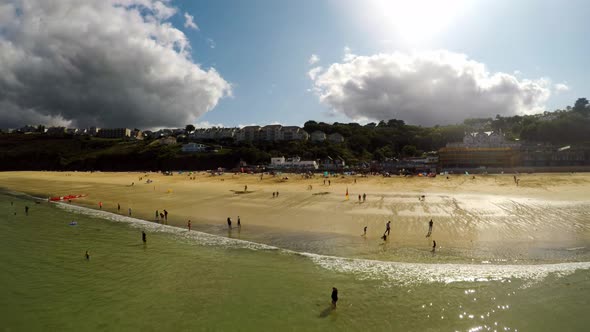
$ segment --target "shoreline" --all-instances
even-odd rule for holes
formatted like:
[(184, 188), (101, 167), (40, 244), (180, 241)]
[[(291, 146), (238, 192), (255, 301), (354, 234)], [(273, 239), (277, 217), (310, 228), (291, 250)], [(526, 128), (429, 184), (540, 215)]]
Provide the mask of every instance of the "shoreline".
[[(72, 205), (98, 210), (98, 201), (104, 204), (103, 210), (117, 214), (116, 204), (120, 202), (122, 215), (132, 206), (132, 216), (154, 223), (155, 218), (151, 211), (166, 209), (170, 212), (169, 225), (186, 230), (186, 220), (192, 219), (193, 229), (220, 236), (227, 234), (226, 218), (230, 216), (235, 223), (239, 214), (244, 228), (241, 237), (260, 243), (285, 244), (292, 248), (304, 248), (308, 241), (321, 248), (320, 253), (343, 253), (345, 257), (382, 257), (387, 260), (413, 255), (422, 255), (430, 249), (432, 239), (451, 257), (472, 257), (483, 261), (493, 259), (546, 261), (543, 251), (573, 248), (588, 248), (590, 243), (590, 223), (582, 217), (590, 208), (590, 191), (590, 174), (545, 174), (522, 176), (521, 187), (509, 186), (513, 175), (490, 175), (473, 178), (462, 175), (435, 178), (329, 177), (331, 185), (323, 185), (323, 176), (305, 180), (294, 174), (284, 174), (277, 178), (265, 175), (262, 181), (258, 175), (238, 174), (211, 177), (207, 174), (165, 176), (154, 173), (122, 173), (2, 172), (0, 176), (0, 187), (36, 196), (78, 194), (89, 193), (87, 197), (72, 200)], [(392, 221), (392, 235), (387, 242), (388, 249), (379, 253), (380, 236), (388, 219)], [(434, 232), (431, 238), (425, 238), (427, 223), (432, 217), (434, 221)], [(367, 244), (359, 239), (364, 226), (368, 226)], [(365, 193), (368, 200), (359, 202), (357, 196)], [(559, 254), (563, 256), (575, 261), (575, 255)], [(277, 199), (271, 195), (277, 190), (280, 194)], [(349, 201), (343, 196), (348, 187)], [(422, 194), (426, 195), (424, 202), (417, 198)], [(155, 182), (145, 185), (146, 178)], [(561, 259), (550, 256), (549, 261)]]

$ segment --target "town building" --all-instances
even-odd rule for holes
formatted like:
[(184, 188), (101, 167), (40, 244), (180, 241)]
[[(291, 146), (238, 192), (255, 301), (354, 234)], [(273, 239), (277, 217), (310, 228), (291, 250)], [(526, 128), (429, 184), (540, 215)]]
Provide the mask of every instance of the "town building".
[(276, 141), (280, 140), (280, 136), (282, 125), (269, 125), (262, 127), (260, 130), (260, 135), (259, 139), (261, 140), (270, 141)]
[(100, 129), (97, 136), (103, 138), (127, 138), (131, 136), (131, 130), (128, 128), (102, 128), (104, 129)]
[(47, 128), (47, 130), (46, 134), (50, 136), (62, 136), (66, 134), (66, 128), (64, 127), (49, 127), (51, 128)]
[(339, 133), (333, 133), (329, 135), (328, 134), (327, 139), (328, 141), (335, 144), (339, 144), (344, 142), (344, 137)]
[(255, 141), (259, 140), (260, 136), (260, 131), (261, 127), (259, 126), (247, 126), (240, 129), (237, 134), (237, 141), (241, 142), (242, 141)]
[(318, 163), (314, 160), (315, 161), (304, 161), (300, 159), (300, 157), (285, 158), (284, 156), (278, 157), (271, 158), (271, 163), (269, 168), (282, 169), (298, 169), (313, 170), (317, 170), (319, 167)]
[(288, 141), (295, 140), (300, 140), (305, 141), (309, 139), (309, 135), (306, 131), (299, 127), (295, 126), (285, 126), (281, 128), (280, 136), (280, 140)]
[(501, 132), (480, 132), (466, 134), (462, 143), (449, 143), (446, 147), (439, 149), (439, 164), (442, 169), (461, 168), (506, 168), (515, 167), (520, 165), (520, 142), (507, 141)]
[(188, 143), (183, 145), (182, 146), (181, 151), (184, 152), (189, 153), (193, 153), (202, 152), (206, 151), (207, 147), (205, 145), (197, 143)]
[(553, 145), (541, 144), (523, 144), (521, 151), (522, 166), (527, 167), (560, 167), (583, 166), (590, 166), (590, 147), (574, 146), (567, 145), (569, 146), (558, 147)]
[(177, 140), (175, 137), (171, 136), (165, 136), (167, 137), (160, 138), (158, 141), (160, 145), (173, 145), (177, 144)]
[(314, 142), (324, 142), (326, 139), (326, 135), (323, 131), (319, 131), (319, 130), (311, 133), (311, 141)]
[(345, 167), (345, 163), (344, 159), (339, 156), (333, 158), (329, 156), (326, 158), (321, 160), (320, 163), (320, 168), (324, 170), (340, 170), (344, 168)]

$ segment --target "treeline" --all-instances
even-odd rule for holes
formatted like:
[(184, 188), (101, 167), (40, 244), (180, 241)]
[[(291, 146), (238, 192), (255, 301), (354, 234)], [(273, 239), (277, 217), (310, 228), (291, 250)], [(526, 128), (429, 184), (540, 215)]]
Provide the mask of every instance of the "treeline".
[(161, 145), (154, 141), (130, 141), (74, 136), (55, 137), (40, 135), (0, 135), (0, 171), (19, 170), (75, 170), (130, 171), (147, 170), (214, 169), (218, 167), (232, 168), (239, 163), (240, 159), (239, 151), (226, 150), (218, 153), (184, 154), (180, 152), (180, 145), (173, 146)]
[(168, 146), (153, 140), (137, 141), (127, 141), (74, 136), (60, 138), (43, 135), (0, 135), (0, 170), (97, 170), (114, 171), (190, 169), (201, 170), (222, 167), (230, 169), (236, 167), (241, 160), (251, 164), (267, 164), (273, 156), (297, 156), (309, 160), (342, 157), (349, 166), (374, 160), (382, 161), (392, 158), (419, 156), (430, 151), (436, 151), (450, 142), (462, 141), (465, 132), (501, 130), (509, 140), (520, 140), (533, 143), (590, 145), (590, 108), (587, 98), (579, 98), (573, 107), (542, 114), (522, 116), (468, 119), (461, 124), (453, 125), (426, 127), (405, 124), (402, 120), (392, 120), (362, 125), (355, 123), (329, 123), (309, 121), (304, 124), (304, 129), (309, 133), (319, 130), (327, 134), (340, 133), (345, 139), (343, 143), (300, 141), (265, 142), (267, 141), (238, 143), (230, 139), (219, 142), (203, 142), (223, 146), (218, 152), (187, 154), (180, 152), (180, 145)]

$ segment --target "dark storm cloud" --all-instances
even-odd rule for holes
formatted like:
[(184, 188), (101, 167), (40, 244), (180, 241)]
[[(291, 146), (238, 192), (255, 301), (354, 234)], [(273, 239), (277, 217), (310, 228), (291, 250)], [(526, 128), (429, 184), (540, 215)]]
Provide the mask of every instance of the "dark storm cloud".
[(152, 127), (179, 126), (195, 121), (198, 117), (215, 107), (219, 99), (231, 93), (231, 86), (213, 69), (201, 69), (190, 57), (190, 46), (183, 32), (175, 28), (167, 21), (176, 11), (168, 1), (140, 0), (95, 0), (82, 2), (74, 0), (47, 1), (39, 0), (10, 0), (0, 6), (0, 127), (16, 126), (28, 123), (65, 124), (82, 127), (87, 126), (118, 127), (122, 126), (146, 128)]

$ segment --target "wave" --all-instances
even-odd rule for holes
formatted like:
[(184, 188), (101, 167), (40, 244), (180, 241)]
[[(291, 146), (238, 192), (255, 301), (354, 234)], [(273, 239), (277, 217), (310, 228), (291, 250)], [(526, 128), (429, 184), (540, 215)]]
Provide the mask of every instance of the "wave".
[(135, 228), (140, 228), (150, 232), (159, 232), (172, 234), (179, 237), (195, 241), (201, 245), (216, 246), (227, 248), (258, 250), (272, 250), (287, 254), (295, 255), (308, 258), (315, 264), (325, 269), (338, 272), (354, 274), (358, 279), (371, 279), (386, 280), (403, 285), (418, 283), (445, 283), (468, 282), (509, 281), (513, 278), (532, 281), (540, 281), (549, 275), (564, 276), (571, 274), (578, 270), (590, 270), (590, 262), (574, 262), (550, 264), (524, 265), (465, 264), (410, 263), (338, 257), (296, 251), (244, 240), (229, 238), (197, 231), (189, 232), (182, 228), (159, 224), (140, 219), (99, 210), (57, 202), (56, 205), (66, 211), (119, 222), (124, 222)]

